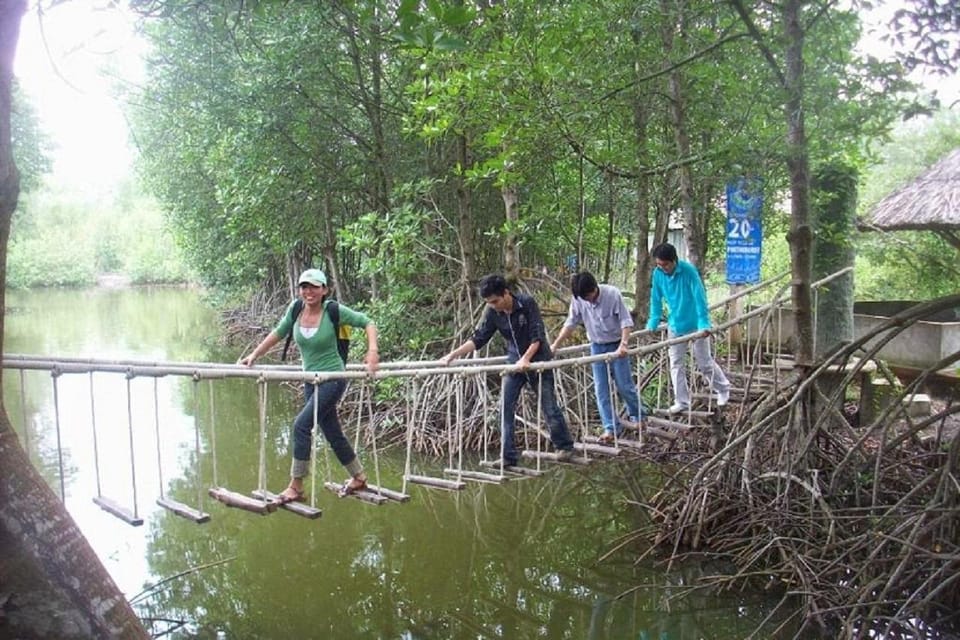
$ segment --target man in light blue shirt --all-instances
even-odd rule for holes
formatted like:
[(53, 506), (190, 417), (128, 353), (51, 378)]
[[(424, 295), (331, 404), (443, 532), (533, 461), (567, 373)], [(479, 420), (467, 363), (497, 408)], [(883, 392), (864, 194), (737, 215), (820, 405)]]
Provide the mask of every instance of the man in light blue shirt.
[(634, 323), (620, 291), (615, 287), (605, 284), (599, 285), (591, 273), (584, 271), (574, 275), (571, 280), (572, 297), (567, 318), (551, 348), (552, 352), (581, 324), (585, 327), (591, 348), (591, 355), (610, 353), (615, 354), (612, 360), (592, 363), (595, 394), (599, 413), (604, 432), (599, 439), (602, 443), (612, 444), (620, 430), (612, 404), (609, 378), (612, 373), (619, 397), (626, 407), (631, 421), (637, 423), (643, 418), (643, 411), (632, 375), (630, 359), (626, 357), (630, 333)]
[[(692, 264), (678, 259), (676, 248), (667, 242), (654, 247), (652, 252), (656, 265), (652, 278), (650, 301), (650, 311), (647, 329), (654, 330), (659, 326), (665, 300), (669, 310), (667, 321), (669, 338), (711, 329), (711, 325), (704, 286), (697, 270)], [(697, 367), (706, 377), (712, 390), (717, 393), (717, 405), (722, 407), (729, 401), (730, 384), (711, 354), (708, 335), (693, 341), (692, 351)], [(686, 377), (683, 370), (685, 357), (689, 342), (682, 342), (669, 347), (669, 356), (675, 401), (668, 411), (673, 414), (689, 410), (691, 401)]]

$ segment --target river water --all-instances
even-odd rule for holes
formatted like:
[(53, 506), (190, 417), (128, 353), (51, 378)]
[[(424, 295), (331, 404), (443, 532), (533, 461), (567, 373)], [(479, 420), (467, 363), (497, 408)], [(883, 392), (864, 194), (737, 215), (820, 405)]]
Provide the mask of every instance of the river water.
[[(181, 377), (129, 377), (116, 373), (68, 374), (5, 369), (3, 395), (11, 421), (35, 464), (59, 494), (113, 577), (155, 634), (171, 638), (285, 639), (289, 638), (372, 639), (488, 638), (722, 640), (746, 637), (768, 613), (770, 601), (754, 594), (713, 595), (690, 589), (696, 578), (716, 567), (688, 566), (667, 571), (655, 559), (634, 563), (643, 549), (632, 544), (610, 553), (623, 537), (646, 524), (631, 501), (640, 501), (657, 485), (657, 470), (622, 461), (550, 470), (545, 476), (492, 485), (472, 484), (457, 493), (409, 484), (410, 502), (374, 506), (318, 489), (315, 499), (323, 517), (312, 521), (283, 511), (263, 516), (224, 506), (206, 496), (205, 489), (215, 483), (244, 494), (257, 487), (260, 464), (257, 388), (252, 380), (195, 381)], [(219, 347), (217, 317), (194, 290), (172, 288), (8, 291), (5, 345), (6, 353), (133, 360), (234, 362), (238, 354)], [(280, 491), (289, 470), (289, 426), (297, 401), (291, 389), (272, 385), (268, 389), (264, 467), (269, 489)], [(383, 487), (401, 487), (405, 451), (385, 451), (376, 456)], [(210, 514), (210, 522), (197, 525), (155, 505), (162, 494)], [(136, 513), (145, 523), (134, 528), (98, 507), (92, 499), (100, 494)], [(342, 481), (343, 469), (321, 454), (316, 475)], [(419, 460), (420, 468), (441, 473), (446, 461)], [(369, 470), (373, 451), (360, 452)]]

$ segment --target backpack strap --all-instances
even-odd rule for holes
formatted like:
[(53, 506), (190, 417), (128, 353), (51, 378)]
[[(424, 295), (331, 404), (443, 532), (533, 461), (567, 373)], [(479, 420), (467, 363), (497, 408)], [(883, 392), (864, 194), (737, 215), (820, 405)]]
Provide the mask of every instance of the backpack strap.
[(325, 308), (334, 326), (335, 334), (339, 335), (339, 323), (340, 319), (339, 314), (339, 303), (335, 300), (329, 300), (326, 304)]
[(336, 300), (331, 300), (327, 303), (325, 308), (333, 325), (335, 338), (337, 342), (337, 346), (338, 352), (345, 365), (346, 364), (349, 352), (349, 331), (350, 327), (345, 327), (346, 333), (342, 334), (340, 326), (339, 305)]
[(297, 298), (294, 302), (292, 311), (293, 319), (290, 330), (287, 334), (281, 357), (281, 362), (285, 361), (292, 338), (295, 323), (303, 309), (304, 303), (302, 298)]

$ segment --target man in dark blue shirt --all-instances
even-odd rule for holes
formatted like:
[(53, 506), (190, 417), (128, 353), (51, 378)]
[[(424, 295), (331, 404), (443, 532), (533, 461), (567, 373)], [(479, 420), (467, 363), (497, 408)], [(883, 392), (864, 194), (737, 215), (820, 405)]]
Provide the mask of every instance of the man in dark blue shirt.
[(479, 292), (486, 302), (488, 307), (483, 318), (471, 338), (442, 358), (442, 362), (447, 365), (455, 359), (485, 346), (497, 331), (506, 341), (508, 362), (515, 364), (517, 371), (506, 374), (502, 395), (502, 461), (505, 466), (515, 466), (520, 458), (514, 443), (516, 405), (523, 386), (528, 382), (535, 393), (539, 390), (541, 407), (550, 429), (551, 440), (560, 460), (569, 460), (574, 448), (564, 415), (557, 402), (552, 369), (529, 371), (530, 362), (551, 361), (552, 356), (538, 305), (530, 295), (512, 293), (502, 275), (487, 275), (480, 281)]

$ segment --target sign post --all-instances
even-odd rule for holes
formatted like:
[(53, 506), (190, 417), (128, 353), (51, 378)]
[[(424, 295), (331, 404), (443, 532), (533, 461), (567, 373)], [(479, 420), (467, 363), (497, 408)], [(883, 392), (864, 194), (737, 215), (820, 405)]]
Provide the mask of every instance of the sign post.
[(762, 184), (759, 179), (739, 178), (728, 183), (726, 188), (727, 204), (727, 233), (726, 282), (731, 285), (754, 284), (760, 282), (761, 247), (762, 243), (762, 207), (763, 203)]
[[(727, 241), (726, 280), (730, 287), (731, 298), (744, 285), (760, 282), (762, 233), (762, 183), (759, 179), (739, 178), (728, 183), (726, 189), (727, 213), (726, 237)], [(729, 317), (739, 317), (742, 312), (742, 298), (735, 298), (732, 303), (732, 308), (728, 310)], [(729, 338), (732, 344), (742, 345), (741, 327), (738, 325), (731, 328)], [(746, 352), (743, 356), (749, 357)]]

